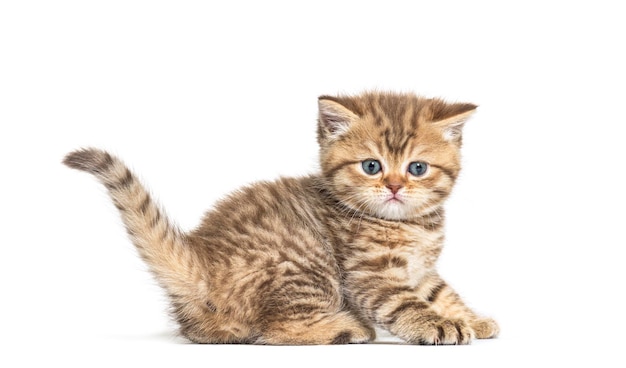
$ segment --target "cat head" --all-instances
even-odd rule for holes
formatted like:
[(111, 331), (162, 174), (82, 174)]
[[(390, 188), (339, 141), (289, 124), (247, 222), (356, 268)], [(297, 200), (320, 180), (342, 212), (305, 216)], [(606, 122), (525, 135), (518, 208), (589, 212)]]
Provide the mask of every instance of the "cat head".
[(366, 93), (358, 96), (320, 96), (319, 101), (318, 137), (322, 173), (333, 196), (350, 209), (389, 220), (403, 220), (418, 217), (437, 209), (448, 196), (460, 171), (460, 151), (463, 124), (478, 106), (466, 103), (447, 103), (439, 99), (429, 99), (410, 94), (376, 93)]

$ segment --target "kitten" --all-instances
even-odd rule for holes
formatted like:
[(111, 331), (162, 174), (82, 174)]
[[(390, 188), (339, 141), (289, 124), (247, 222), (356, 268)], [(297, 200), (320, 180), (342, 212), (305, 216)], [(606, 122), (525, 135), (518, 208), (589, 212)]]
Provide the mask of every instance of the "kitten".
[(98, 149), (84, 149), (67, 154), (64, 164), (94, 174), (107, 188), (139, 253), (170, 297), (174, 315), (184, 336), (196, 343), (317, 344), (364, 343), (375, 339), (374, 326), (382, 327), (411, 344), (467, 344), (474, 338), (490, 338), (497, 335), (499, 326), (491, 319), (480, 317), (470, 310), (436, 272), (435, 265), (443, 244), (443, 205), (460, 171), (461, 130), (464, 122), (475, 111), (476, 105), (422, 98), (411, 94), (366, 93), (356, 96), (320, 97), (317, 138), (320, 148), (321, 173), (301, 178), (281, 178), (273, 182), (262, 182), (240, 189), (221, 201), (206, 214), (198, 228), (183, 234), (168, 220), (136, 177), (118, 158)]

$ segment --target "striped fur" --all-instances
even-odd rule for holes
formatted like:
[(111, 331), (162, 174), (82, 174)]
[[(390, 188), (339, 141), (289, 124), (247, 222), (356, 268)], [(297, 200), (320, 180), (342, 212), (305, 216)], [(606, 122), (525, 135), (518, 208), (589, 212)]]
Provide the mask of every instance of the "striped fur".
[[(494, 320), (479, 317), (463, 304), (460, 298), (437, 274), (435, 265), (443, 244), (444, 215), (442, 205), (452, 189), (460, 169), (461, 126), (476, 107), (470, 104), (449, 104), (437, 99), (425, 99), (410, 94), (366, 93), (358, 96), (319, 97), (320, 113), (318, 127), (321, 173), (301, 178), (282, 178), (274, 182), (262, 182), (238, 190), (216, 204), (195, 230), (183, 234), (172, 225), (134, 175), (118, 158), (98, 149), (85, 149), (70, 153), (63, 162), (70, 167), (92, 173), (106, 186), (139, 253), (170, 296), (175, 317), (184, 336), (196, 343), (323, 344), (363, 343), (375, 338), (373, 326), (382, 327), (412, 344), (466, 344), (473, 338), (491, 338), (499, 332)], [(406, 167), (413, 161), (428, 163), (427, 173), (419, 177), (412, 176)], [(379, 160), (383, 170), (372, 176), (363, 171), (362, 162), (369, 159)]]

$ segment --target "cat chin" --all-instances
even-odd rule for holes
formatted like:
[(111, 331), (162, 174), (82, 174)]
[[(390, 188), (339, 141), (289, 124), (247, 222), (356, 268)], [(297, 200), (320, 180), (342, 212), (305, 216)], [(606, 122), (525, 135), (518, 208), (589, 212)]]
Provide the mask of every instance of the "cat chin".
[(392, 202), (388, 201), (383, 203), (373, 210), (377, 216), (383, 219), (397, 221), (401, 220), (405, 220), (411, 217), (411, 213), (406, 205), (402, 203), (398, 202)]

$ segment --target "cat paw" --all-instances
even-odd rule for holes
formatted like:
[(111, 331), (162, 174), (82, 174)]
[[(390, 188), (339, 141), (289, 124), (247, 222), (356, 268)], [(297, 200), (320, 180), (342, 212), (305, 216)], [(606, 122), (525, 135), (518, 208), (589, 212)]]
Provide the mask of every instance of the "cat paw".
[(497, 336), (499, 332), (499, 327), (497, 323), (493, 319), (489, 318), (480, 318), (471, 322), (470, 325), (475, 334), (476, 338), (480, 339), (484, 339), (493, 338)]
[(373, 340), (375, 338), (375, 334), (373, 330), (366, 328), (358, 328), (360, 329), (346, 330), (341, 332), (335, 336), (331, 342), (331, 344), (359, 344), (366, 343)]
[(375, 339), (375, 332), (373, 328), (362, 323), (357, 320), (351, 315), (342, 311), (329, 320), (332, 324), (325, 326), (319, 326), (319, 330), (324, 330), (328, 333), (335, 329), (334, 336), (331, 340), (330, 344), (359, 344), (366, 343)]
[(470, 326), (465, 321), (461, 320), (443, 319), (442, 319), (434, 323), (423, 330), (418, 341), (420, 344), (429, 345), (464, 345), (469, 344), (474, 337), (474, 332)]
[[(320, 313), (305, 319), (292, 320), (294, 319), (278, 320), (267, 326), (262, 336), (258, 339), (257, 343), (261, 344), (280, 345), (303, 345), (336, 344), (353, 344), (369, 342), (375, 338), (375, 331), (370, 327), (365, 325), (345, 311), (338, 313)], [(312, 320), (316, 322), (309, 322)]]

